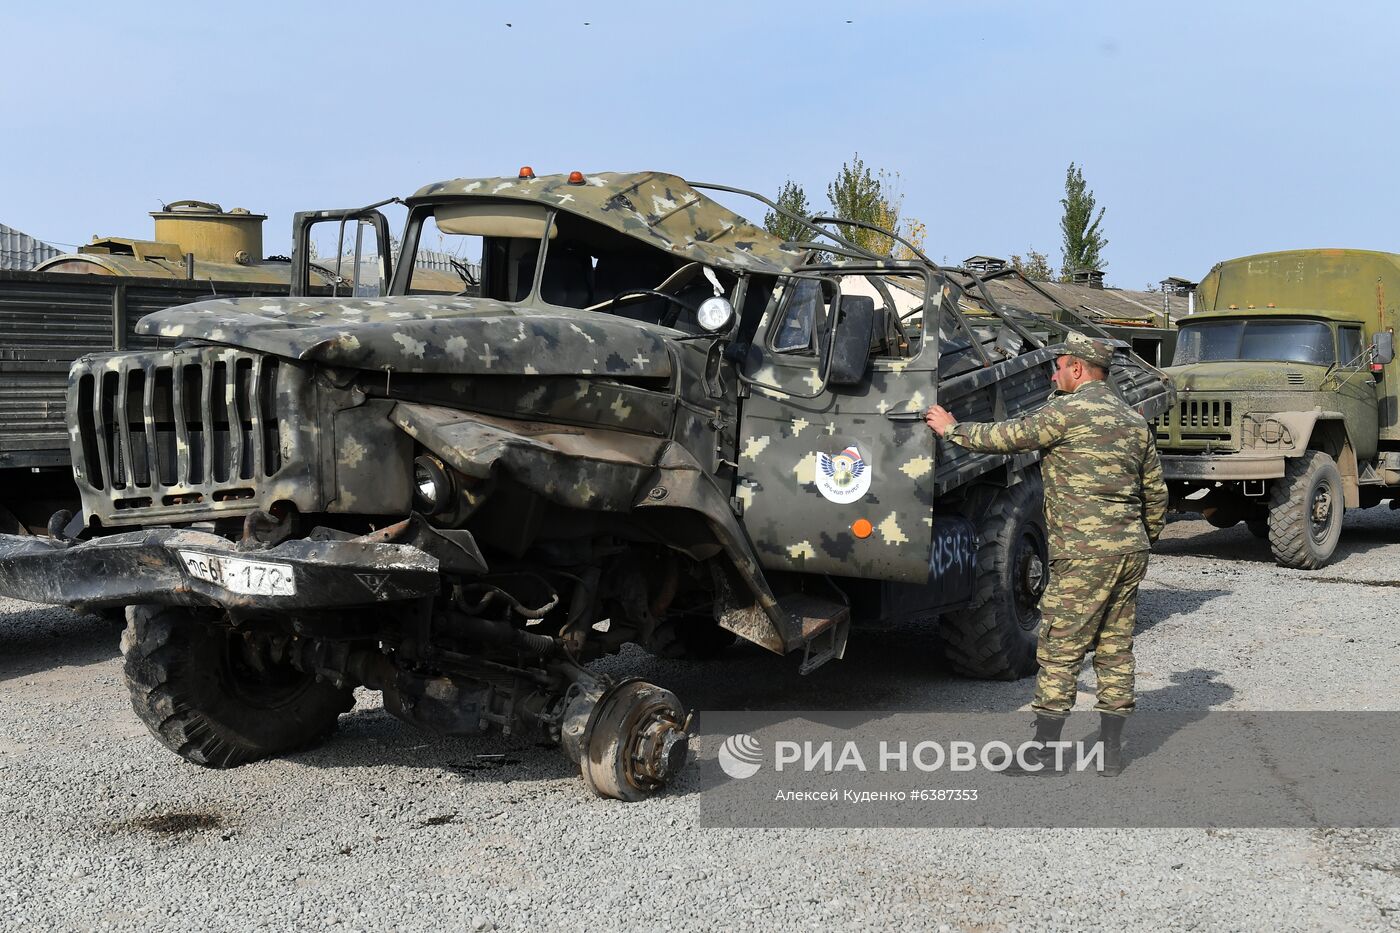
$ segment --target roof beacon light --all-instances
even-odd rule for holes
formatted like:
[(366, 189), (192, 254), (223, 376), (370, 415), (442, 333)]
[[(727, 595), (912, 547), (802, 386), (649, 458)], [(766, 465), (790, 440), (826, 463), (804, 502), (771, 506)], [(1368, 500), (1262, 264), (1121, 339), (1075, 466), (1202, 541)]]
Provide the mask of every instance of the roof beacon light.
[(518, 177), (522, 179), (535, 179), (535, 174), (533, 168), (527, 165), (528, 166), (522, 166), (519, 171)]
[(585, 183), (584, 175), (579, 171), (571, 171), (568, 177), (568, 183), (574, 185), (581, 185)]

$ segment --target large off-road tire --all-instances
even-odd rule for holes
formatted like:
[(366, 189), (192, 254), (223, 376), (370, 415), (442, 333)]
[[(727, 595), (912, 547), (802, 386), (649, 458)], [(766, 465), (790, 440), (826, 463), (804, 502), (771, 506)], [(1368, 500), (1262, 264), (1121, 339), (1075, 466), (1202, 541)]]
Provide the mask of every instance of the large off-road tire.
[(1039, 472), (1032, 472), (1021, 484), (998, 491), (979, 527), (976, 578), (973, 599), (967, 607), (944, 615), (939, 629), (945, 658), (957, 673), (976, 678), (1011, 680), (1031, 675), (1037, 670), (1036, 645), (1041, 616), (1039, 605), (1049, 574), (1047, 539), (1043, 515), (1043, 491)]
[(1285, 476), (1272, 485), (1269, 504), (1269, 543), (1276, 562), (1282, 566), (1300, 569), (1315, 569), (1323, 566), (1330, 560), (1341, 534), (1344, 512), (1344, 494), (1341, 474), (1333, 458), (1321, 451), (1309, 451), (1287, 462)]
[(286, 664), (250, 664), (241, 639), (231, 628), (211, 622), (187, 608), (166, 606), (130, 606), (127, 611), (127, 626), (121, 639), (125, 677), (136, 714), (162, 743), (188, 761), (208, 767), (227, 768), (312, 745), (334, 731), (339, 715), (353, 707), (353, 691), (322, 682)]

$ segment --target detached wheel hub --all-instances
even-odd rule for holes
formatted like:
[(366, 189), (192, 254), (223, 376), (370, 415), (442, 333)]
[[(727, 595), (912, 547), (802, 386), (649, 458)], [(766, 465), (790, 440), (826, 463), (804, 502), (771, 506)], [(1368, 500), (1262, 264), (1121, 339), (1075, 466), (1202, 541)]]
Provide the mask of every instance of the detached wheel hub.
[(689, 747), (689, 717), (678, 699), (672, 692), (643, 681), (633, 680), (620, 683), (608, 690), (598, 701), (583, 738), (580, 770), (585, 783), (599, 796), (635, 801), (657, 791), (672, 779), (686, 763)]

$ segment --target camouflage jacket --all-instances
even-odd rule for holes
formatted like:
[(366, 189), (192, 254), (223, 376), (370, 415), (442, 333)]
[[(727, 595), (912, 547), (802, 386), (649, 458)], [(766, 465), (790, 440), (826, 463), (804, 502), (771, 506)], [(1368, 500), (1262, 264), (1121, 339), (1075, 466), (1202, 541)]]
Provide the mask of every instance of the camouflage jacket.
[(1034, 414), (1013, 421), (977, 424), (958, 423), (948, 430), (944, 438), (967, 449), (996, 454), (1043, 450), (1042, 468), (1045, 490), (1045, 512), (1051, 558), (1077, 558), (1112, 555), (1147, 550), (1163, 530), (1168, 497), (1155, 440), (1144, 418), (1121, 401), (1104, 381), (1088, 382), (1072, 393), (1057, 393)]

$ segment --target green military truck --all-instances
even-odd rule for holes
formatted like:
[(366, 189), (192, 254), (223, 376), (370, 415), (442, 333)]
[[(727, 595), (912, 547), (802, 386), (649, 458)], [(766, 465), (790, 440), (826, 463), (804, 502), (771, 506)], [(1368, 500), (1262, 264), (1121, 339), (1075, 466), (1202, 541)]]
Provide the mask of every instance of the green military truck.
[(1157, 419), (1154, 425), (1175, 510), (1201, 512), (1212, 525), (1224, 528), (1244, 521), (1256, 536), (1267, 539), (1278, 564), (1312, 570), (1329, 562), (1340, 538), (1345, 509), (1373, 507), (1400, 491), (1400, 423), (1397, 419), (1397, 366), (1392, 355), (1400, 285), (1400, 255), (1362, 250), (1313, 249), (1257, 254), (1217, 264), (1198, 286), (1197, 305), (1202, 311), (1181, 322), (1173, 364), (1167, 371), (1179, 393), (1177, 404)]
[[(53, 539), (0, 536), (0, 594), (89, 608), (126, 607), (125, 673), (135, 711), (174, 753), (219, 768), (295, 749), (330, 732), (360, 685), (381, 691), (390, 713), (440, 734), (470, 735), (493, 729), (557, 741), (598, 795), (633, 800), (664, 786), (687, 756), (688, 714), (668, 689), (591, 670), (586, 662), (633, 643), (662, 656), (710, 654), (739, 637), (779, 654), (799, 654), (803, 673), (842, 656), (852, 624), (906, 616), (937, 626), (949, 663), (964, 674), (1011, 678), (1031, 673), (1047, 559), (1037, 456), (986, 455), (937, 444), (922, 415), (936, 401), (973, 421), (1018, 416), (1042, 404), (1064, 324), (997, 311), (975, 324), (957, 306), (962, 289), (932, 262), (881, 258), (801, 217), (816, 243), (781, 241), (710, 198), (703, 187), (660, 172), (536, 176), (527, 168), (514, 177), (457, 179), (431, 185), (409, 198), (403, 245), (384, 294), (303, 298), (311, 223), (368, 223), (385, 243), (384, 218), (372, 209), (298, 214), (292, 298), (222, 298), (152, 313), (136, 329), (161, 346), (80, 357), (70, 370), (66, 409), (81, 512), (53, 516)], [(1172, 402), (1165, 379), (1125, 348), (1113, 371), (1115, 390), (1150, 419)], [(478, 275), (449, 297), (413, 261), (426, 246), (480, 262)], [(901, 280), (919, 299), (901, 310), (888, 283)]]

